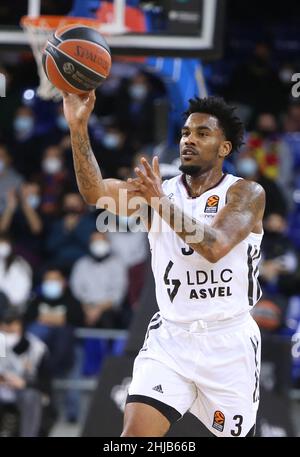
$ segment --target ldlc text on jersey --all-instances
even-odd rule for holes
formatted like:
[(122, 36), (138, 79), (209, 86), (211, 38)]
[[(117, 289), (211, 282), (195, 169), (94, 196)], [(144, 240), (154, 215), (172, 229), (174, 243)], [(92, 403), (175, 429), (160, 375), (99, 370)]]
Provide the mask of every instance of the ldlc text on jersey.
[(229, 269), (223, 269), (220, 273), (216, 274), (215, 270), (210, 270), (206, 271), (202, 270), (197, 270), (192, 272), (188, 271), (186, 272), (187, 278), (187, 285), (192, 286), (203, 286), (208, 283), (211, 285), (216, 284), (214, 287), (202, 288), (191, 288), (189, 299), (195, 298), (197, 299), (202, 298), (204, 299), (208, 297), (212, 298), (219, 297), (232, 296), (230, 285), (228, 285), (232, 280), (232, 276), (233, 272)]

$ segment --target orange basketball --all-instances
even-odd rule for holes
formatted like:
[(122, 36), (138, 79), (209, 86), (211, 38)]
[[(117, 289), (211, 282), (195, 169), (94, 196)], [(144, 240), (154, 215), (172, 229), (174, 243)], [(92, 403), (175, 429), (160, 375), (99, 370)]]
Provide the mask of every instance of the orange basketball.
[(47, 44), (43, 52), (43, 67), (46, 74), (51, 83), (59, 89), (70, 93), (83, 94), (93, 90), (103, 83), (109, 74), (111, 66), (111, 55), (109, 47), (102, 35), (95, 29), (84, 25), (76, 24), (72, 24), (57, 29), (52, 38), (48, 40)]

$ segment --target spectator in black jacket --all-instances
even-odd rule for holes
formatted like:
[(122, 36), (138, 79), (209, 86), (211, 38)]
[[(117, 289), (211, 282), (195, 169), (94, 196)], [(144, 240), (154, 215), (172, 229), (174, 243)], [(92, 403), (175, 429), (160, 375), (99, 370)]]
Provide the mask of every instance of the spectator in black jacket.
[(71, 367), (73, 362), (74, 340), (74, 327), (82, 325), (83, 315), (80, 305), (70, 293), (65, 276), (58, 268), (51, 267), (44, 273), (42, 282), (40, 292), (29, 305), (25, 315), (25, 319), (28, 324), (28, 331), (40, 338), (47, 344), (50, 354), (50, 364), (52, 375), (59, 376), (64, 375)]
[(9, 308), (2, 314), (0, 322), (0, 330), (2, 349), (5, 353), (0, 359), (0, 436), (8, 436), (35, 437), (39, 435), (42, 418), (43, 406), (50, 402), (50, 386), (49, 355), (46, 345), (39, 339), (28, 333), (24, 333), (23, 328), (21, 314), (13, 308)]

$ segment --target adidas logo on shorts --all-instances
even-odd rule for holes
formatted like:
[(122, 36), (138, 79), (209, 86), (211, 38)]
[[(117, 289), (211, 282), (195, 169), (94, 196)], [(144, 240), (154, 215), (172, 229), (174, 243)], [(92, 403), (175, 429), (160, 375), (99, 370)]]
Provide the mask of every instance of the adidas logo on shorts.
[(162, 386), (160, 385), (158, 385), (152, 388), (154, 389), (151, 390), (154, 390), (160, 393), (163, 393)]

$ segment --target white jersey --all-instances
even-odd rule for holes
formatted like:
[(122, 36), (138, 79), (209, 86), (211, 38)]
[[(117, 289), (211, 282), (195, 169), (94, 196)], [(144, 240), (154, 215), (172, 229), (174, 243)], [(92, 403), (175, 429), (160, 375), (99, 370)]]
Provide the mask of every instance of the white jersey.
[[(261, 296), (261, 291), (258, 281), (258, 264), (260, 257), (260, 246), (263, 234), (252, 233), (216, 263), (212, 263), (196, 252), (180, 239), (178, 235), (154, 212), (152, 226), (149, 235), (150, 248), (152, 253), (152, 265), (156, 286), (156, 296), (161, 316), (168, 320), (176, 322), (191, 322), (196, 320), (213, 321), (233, 318), (252, 309)], [(222, 177), (217, 185), (209, 189), (200, 196), (195, 198), (190, 198), (183, 174), (163, 182), (164, 193), (178, 206), (184, 209), (185, 213), (206, 224), (210, 225), (219, 211), (225, 206), (227, 192), (231, 185), (242, 178), (227, 174)]]

